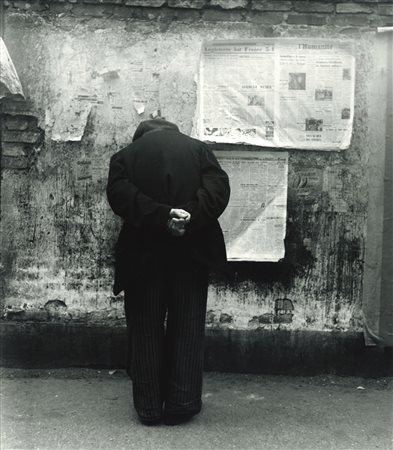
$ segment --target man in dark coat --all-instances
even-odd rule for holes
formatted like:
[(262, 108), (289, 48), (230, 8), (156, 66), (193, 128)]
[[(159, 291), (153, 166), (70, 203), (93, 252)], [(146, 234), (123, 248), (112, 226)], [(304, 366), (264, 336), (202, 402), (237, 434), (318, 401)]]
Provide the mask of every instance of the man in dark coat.
[(116, 249), (116, 260), (114, 294), (125, 291), (125, 308), (129, 340), (129, 361), (127, 369), (133, 383), (134, 406), (141, 421), (146, 424), (157, 423), (163, 418), (166, 424), (175, 424), (187, 420), (201, 410), (201, 399), (203, 363), (203, 347), (209, 267), (218, 266), (226, 261), (226, 251), (221, 229), (217, 219), (228, 204), (230, 192), (228, 177), (207, 145), (181, 133), (176, 125), (161, 119), (144, 121), (138, 126), (131, 144), (111, 157), (107, 189), (108, 200), (113, 211), (124, 219)]

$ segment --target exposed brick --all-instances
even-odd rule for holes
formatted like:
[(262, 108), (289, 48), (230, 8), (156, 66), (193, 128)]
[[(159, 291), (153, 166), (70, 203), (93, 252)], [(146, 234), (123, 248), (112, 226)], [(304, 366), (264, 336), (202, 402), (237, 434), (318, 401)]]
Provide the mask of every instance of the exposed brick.
[(101, 0), (81, 0), (80, 3), (81, 3), (84, 2), (82, 3), (93, 4), (101, 4), (104, 2)]
[(30, 3), (22, 1), (14, 1), (13, 3), (15, 8), (26, 10), (30, 9), (31, 7)]
[(202, 16), (202, 20), (215, 22), (214, 21), (236, 22), (240, 22), (244, 21), (244, 17), (243, 13), (239, 11), (235, 12), (235, 11), (228, 12), (217, 10), (204, 10)]
[(12, 143), (10, 142), (21, 143), (28, 143), (33, 144), (38, 142), (41, 136), (41, 131), (18, 131), (4, 130), (2, 136), (3, 142), (7, 142)]
[(4, 169), (27, 169), (29, 166), (29, 161), (27, 157), (23, 156), (18, 157), (6, 156), (2, 156), (1, 161), (1, 167)]
[(253, 36), (262, 36), (266, 38), (273, 37), (277, 37), (276, 25), (267, 25), (255, 23), (252, 23), (252, 30)]
[(126, 0), (125, 3), (126, 6), (136, 6), (155, 7), (160, 7), (164, 5), (166, 1), (164, 0)]
[(201, 9), (207, 4), (207, 0), (168, 0), (168, 6), (172, 7), (181, 8)]
[[(43, 11), (49, 8), (46, 2), (34, 1), (36, 2), (29, 2), (29, 6), (27, 7), (21, 8), (23, 9), (31, 11), (35, 11), (38, 12)], [(22, 3), (21, 1), (20, 3)]]
[(25, 149), (25, 144), (15, 143), (2, 143), (2, 152), (3, 156), (10, 156), (14, 157), (25, 156), (24, 147)]
[(98, 4), (96, 3), (113, 4), (123, 4), (124, 2), (124, 0), (83, 0), (83, 3), (91, 3)]
[[(159, 15), (158, 15), (160, 22), (160, 32), (165, 32), (168, 28), (167, 24), (176, 20), (178, 15), (180, 15), (177, 13), (183, 10), (176, 10), (165, 8), (163, 8), (159, 10)], [(191, 13), (197, 13), (198, 18), (199, 16), (199, 11), (193, 10), (195, 11), (182, 11), (188, 15), (192, 16), (193, 14)]]
[(290, 11), (292, 7), (292, 2), (288, 1), (267, 1), (253, 0), (251, 6), (252, 9), (258, 11)]
[(370, 25), (374, 27), (389, 27), (393, 26), (393, 16), (373, 15), (369, 16), (368, 16), (370, 20)]
[(0, 112), (8, 114), (22, 114), (29, 115), (33, 110), (33, 106), (32, 102), (23, 100), (22, 99), (11, 97), (13, 98), (4, 98), (0, 100)]
[[(128, 8), (123, 6), (114, 5), (113, 8), (113, 16), (117, 18), (127, 19), (136, 18), (140, 19), (140, 17), (136, 17), (140, 11), (132, 8)], [(142, 19), (146, 20), (146, 16)]]
[(334, 12), (335, 8), (333, 3), (314, 2), (314, 1), (310, 2), (306, 1), (297, 1), (294, 3), (294, 7), (295, 11), (300, 12), (314, 12), (329, 13)]
[(210, 3), (211, 6), (218, 6), (222, 8), (223, 9), (231, 9), (242, 8), (246, 8), (248, 4), (248, 0), (211, 0)]
[(378, 5), (378, 11), (377, 9), (378, 14), (383, 15), (393, 15), (393, 4), (382, 4)]
[(113, 5), (102, 5), (80, 4), (76, 4), (72, 9), (72, 14), (78, 16), (102, 17), (107, 17), (113, 14)]
[(253, 23), (258, 24), (275, 25), (280, 24), (284, 22), (285, 18), (282, 13), (270, 13), (268, 12), (264, 13), (254, 12), (249, 16), (249, 20)]
[[(113, 6), (113, 16), (117, 18), (143, 20), (157, 20), (158, 18), (162, 19), (168, 17), (174, 18), (175, 12), (173, 9), (172, 11), (167, 8), (130, 8), (122, 6)], [(132, 30), (131, 26), (128, 30)]]
[(61, 4), (49, 2), (49, 8), (51, 12), (58, 14), (70, 11), (72, 9), (73, 5), (71, 4)]
[(180, 10), (175, 10), (175, 13), (174, 18), (178, 21), (185, 23), (194, 23), (199, 21), (201, 17), (201, 12), (198, 10), (184, 10), (178, 9)]
[(372, 6), (359, 4), (351, 3), (338, 3), (336, 6), (336, 12), (339, 13), (350, 14), (367, 13), (371, 13), (374, 11)]
[(318, 16), (314, 14), (290, 14), (287, 19), (286, 22), (289, 24), (302, 25), (300, 24), (307, 25), (313, 25), (318, 26), (325, 25), (327, 21), (327, 17), (325, 16)]
[(341, 29), (340, 28), (339, 32), (341, 35), (353, 37), (361, 34), (361, 27), (346, 27)]
[(10, 115), (6, 115), (8, 116), (3, 117), (2, 124), (2, 129), (12, 130), (16, 130), (23, 131), (29, 128), (35, 128), (37, 125), (37, 120), (34, 116), (30, 116)]
[(367, 26), (370, 20), (370, 16), (367, 14), (343, 14), (341, 15), (329, 16), (329, 24), (336, 26)]

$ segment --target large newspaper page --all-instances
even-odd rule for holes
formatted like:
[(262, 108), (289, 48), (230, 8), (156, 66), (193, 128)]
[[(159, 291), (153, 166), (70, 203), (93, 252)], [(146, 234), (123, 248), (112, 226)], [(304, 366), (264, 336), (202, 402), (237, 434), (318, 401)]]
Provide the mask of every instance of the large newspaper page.
[(231, 187), (231, 196), (228, 206), (219, 220), (223, 231), (229, 260), (256, 261), (267, 261), (276, 262), (283, 258), (285, 253), (284, 242), (286, 230), (288, 152), (275, 151), (270, 152), (216, 151), (216, 155), (222, 167), (229, 175)]
[(198, 91), (197, 136), (200, 140), (222, 143), (240, 143), (270, 147), (335, 150), (348, 148), (351, 140), (354, 108), (354, 86), (355, 66), (354, 45), (352, 41), (294, 38), (278, 39), (226, 40), (205, 41), (202, 46)]

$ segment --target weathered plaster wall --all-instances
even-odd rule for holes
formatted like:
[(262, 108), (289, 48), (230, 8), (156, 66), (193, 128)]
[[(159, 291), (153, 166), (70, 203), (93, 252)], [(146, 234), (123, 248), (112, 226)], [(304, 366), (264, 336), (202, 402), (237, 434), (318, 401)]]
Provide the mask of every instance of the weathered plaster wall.
[[(156, 1), (104, 2), (6, 2), (4, 39), (19, 75), (26, 97), (38, 119), (37, 128), (45, 133), (44, 142), (34, 149), (34, 157), (20, 167), (15, 166), (16, 155), (9, 155), (2, 173), (1, 223), (3, 257), (2, 314), (7, 320), (88, 321), (108, 324), (123, 320), (122, 296), (114, 297), (111, 293), (113, 246), (120, 225), (107, 205), (104, 195), (109, 156), (129, 142), (139, 121), (156, 114), (178, 123), (185, 134), (191, 131), (196, 99), (195, 75), (197, 71), (200, 46), (202, 39), (260, 37), (331, 37), (355, 39), (357, 60), (354, 134), (350, 149), (342, 152), (290, 151), (288, 217), (285, 259), (279, 263), (230, 263), (226, 272), (213, 274), (209, 292), (207, 322), (210, 327), (245, 329), (335, 330), (356, 331), (361, 330), (361, 296), (367, 210), (367, 163), (371, 144), (368, 126), (370, 74), (374, 63), (373, 36), (376, 26), (391, 23), (393, 11), (389, 4), (375, 1), (356, 3), (239, 1)], [(61, 135), (76, 136), (82, 130), (81, 141), (63, 142)], [(12, 131), (9, 124), (3, 121), (3, 129)], [(10, 117), (18, 115), (7, 110)]]

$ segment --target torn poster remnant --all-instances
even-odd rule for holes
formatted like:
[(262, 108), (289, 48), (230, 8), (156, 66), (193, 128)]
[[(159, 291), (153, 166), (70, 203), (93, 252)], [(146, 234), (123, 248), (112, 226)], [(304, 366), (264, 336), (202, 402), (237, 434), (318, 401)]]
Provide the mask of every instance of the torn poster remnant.
[(89, 115), (92, 107), (90, 103), (81, 102), (77, 100), (73, 100), (70, 104), (66, 105), (60, 103), (55, 106), (52, 112), (54, 124), (53, 126), (51, 139), (54, 141), (81, 141), (83, 136)]
[(145, 108), (146, 102), (141, 100), (134, 100), (134, 102), (133, 104), (135, 109), (138, 114), (139, 115), (143, 114), (145, 110)]

